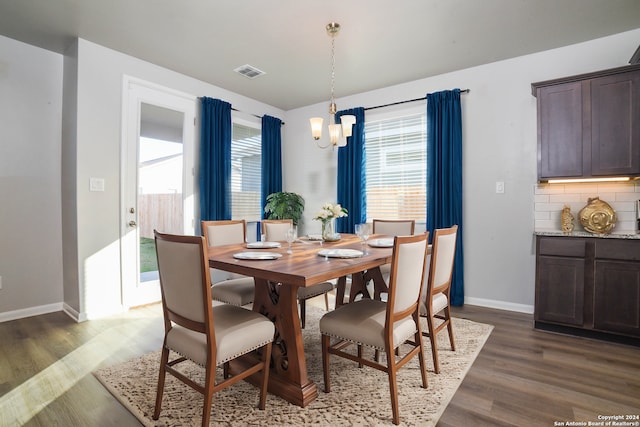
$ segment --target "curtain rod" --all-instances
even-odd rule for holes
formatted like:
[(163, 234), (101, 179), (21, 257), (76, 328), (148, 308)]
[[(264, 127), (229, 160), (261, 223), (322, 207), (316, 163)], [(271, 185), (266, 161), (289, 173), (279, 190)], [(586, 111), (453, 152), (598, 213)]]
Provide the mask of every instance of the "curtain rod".
[[(262, 116), (257, 115), (250, 113), (245, 112), (237, 109), (233, 107), (231, 107), (231, 110), (245, 114), (247, 114), (257, 118), (262, 119)], [(285, 122), (281, 121), (281, 125), (285, 125)]]
[[(426, 95), (425, 97), (417, 98), (409, 100), (400, 101), (392, 103), (387, 104), (364, 108), (365, 111), (368, 110), (386, 107), (391, 106), (398, 105), (406, 103), (419, 101), (427, 99)], [(462, 89), (461, 88), (460, 93), (469, 93), (471, 89)]]

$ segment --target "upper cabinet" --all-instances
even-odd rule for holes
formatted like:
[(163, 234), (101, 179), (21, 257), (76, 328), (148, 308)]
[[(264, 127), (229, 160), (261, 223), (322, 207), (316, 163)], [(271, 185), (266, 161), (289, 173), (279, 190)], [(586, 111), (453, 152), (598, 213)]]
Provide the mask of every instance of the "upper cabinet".
[(537, 97), (538, 127), (538, 180), (543, 181), (553, 178), (582, 178), (624, 176), (635, 177), (640, 176), (640, 65), (633, 65), (603, 71), (536, 83), (532, 84), (533, 95)]

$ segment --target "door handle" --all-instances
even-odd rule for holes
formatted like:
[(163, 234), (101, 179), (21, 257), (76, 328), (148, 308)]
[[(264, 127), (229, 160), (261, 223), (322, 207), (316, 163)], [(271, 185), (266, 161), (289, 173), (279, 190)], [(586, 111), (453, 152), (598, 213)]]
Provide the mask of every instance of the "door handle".
[(131, 227), (136, 227), (137, 225), (136, 221), (132, 221), (134, 220), (130, 221), (129, 221), (128, 225)]

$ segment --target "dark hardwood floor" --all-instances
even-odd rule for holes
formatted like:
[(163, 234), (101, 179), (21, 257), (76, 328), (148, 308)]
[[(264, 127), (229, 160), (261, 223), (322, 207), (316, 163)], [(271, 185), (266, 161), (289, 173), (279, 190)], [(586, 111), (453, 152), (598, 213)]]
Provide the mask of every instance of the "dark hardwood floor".
[(465, 305), (454, 310), (454, 316), (494, 325), (494, 330), (440, 420), (437, 426), (558, 426), (573, 422), (596, 423), (602, 420), (599, 416), (623, 415), (640, 416), (640, 348), (534, 330), (532, 315)]
[[(439, 422), (437, 426), (557, 426), (566, 421), (598, 422), (598, 415), (640, 415), (640, 348), (566, 336), (533, 330), (532, 315), (468, 306), (454, 309), (456, 316), (494, 325), (494, 330)], [(156, 305), (134, 309), (125, 314), (105, 319), (93, 320), (77, 324), (62, 312), (0, 323), (0, 426), (140, 426), (139, 422), (103, 388), (91, 373), (99, 367), (116, 363), (160, 348), (162, 329), (161, 309)]]

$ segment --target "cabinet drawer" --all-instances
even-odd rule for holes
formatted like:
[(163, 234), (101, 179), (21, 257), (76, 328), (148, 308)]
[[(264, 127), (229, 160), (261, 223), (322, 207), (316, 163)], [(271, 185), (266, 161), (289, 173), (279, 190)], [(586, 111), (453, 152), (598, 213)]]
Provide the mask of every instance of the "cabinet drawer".
[(579, 239), (561, 237), (553, 238), (547, 238), (541, 237), (539, 243), (539, 254), (542, 255), (563, 256), (572, 257), (584, 257), (586, 252), (586, 239)]
[(608, 259), (628, 261), (640, 261), (640, 240), (607, 239), (605, 240), (598, 240), (596, 243), (596, 251), (595, 253), (596, 259)]

